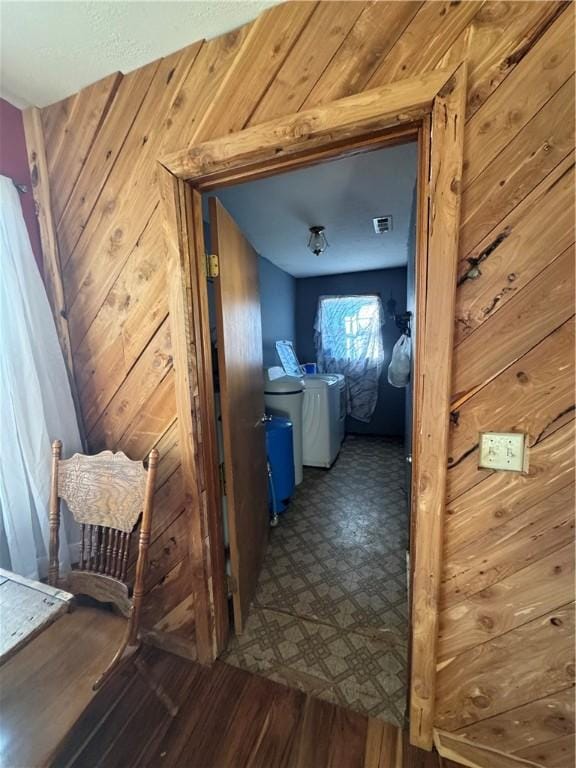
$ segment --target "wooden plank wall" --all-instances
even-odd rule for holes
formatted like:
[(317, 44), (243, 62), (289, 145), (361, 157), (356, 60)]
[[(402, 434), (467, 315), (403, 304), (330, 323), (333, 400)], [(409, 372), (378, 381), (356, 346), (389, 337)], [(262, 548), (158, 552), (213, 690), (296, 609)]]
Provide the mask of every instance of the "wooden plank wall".
[[(41, 112), (72, 349), (80, 399), (91, 449), (122, 448), (133, 458), (143, 457), (155, 444), (162, 455), (144, 618), (148, 625), (189, 639), (194, 634), (194, 607), (190, 589), (191, 563), (186, 546), (189, 523), (183, 512), (172, 356), (156, 160), (161, 154), (380, 85), (467, 60), (469, 74), (458, 291), (455, 324), (455, 363), (438, 680), (437, 727), (470, 739), (550, 765), (575, 729), (569, 689), (573, 672), (570, 626), (573, 616), (573, 433), (574, 103), (573, 6), (562, 2), (428, 0), (424, 2), (291, 2), (269, 10), (247, 26), (211, 41), (202, 41), (125, 76), (116, 74)], [(479, 430), (521, 430), (527, 432), (531, 463), (527, 476), (477, 470)]]

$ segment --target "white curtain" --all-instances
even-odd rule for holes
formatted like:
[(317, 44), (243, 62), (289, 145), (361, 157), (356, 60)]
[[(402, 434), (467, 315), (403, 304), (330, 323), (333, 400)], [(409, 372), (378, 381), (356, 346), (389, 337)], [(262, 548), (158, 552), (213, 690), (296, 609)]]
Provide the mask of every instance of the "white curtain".
[(356, 295), (352, 296), (320, 296), (314, 328), (318, 369), (322, 373), (340, 373), (345, 375), (347, 387), (348, 414), (359, 421), (369, 422), (375, 409), (378, 397), (378, 386), (384, 358), (382, 327), (385, 321), (380, 297), (375, 295)]
[[(10, 179), (0, 175), (0, 425), (0, 566), (30, 578), (44, 577), (47, 572), (49, 531), (48, 518), (51, 464), (51, 442), (57, 438), (63, 440), (64, 456), (83, 451), (66, 370), (46, 292), (34, 258), (23, 217), (18, 193)], [(64, 571), (70, 564), (70, 544), (78, 545), (78, 527), (67, 517), (60, 527), (60, 560)]]

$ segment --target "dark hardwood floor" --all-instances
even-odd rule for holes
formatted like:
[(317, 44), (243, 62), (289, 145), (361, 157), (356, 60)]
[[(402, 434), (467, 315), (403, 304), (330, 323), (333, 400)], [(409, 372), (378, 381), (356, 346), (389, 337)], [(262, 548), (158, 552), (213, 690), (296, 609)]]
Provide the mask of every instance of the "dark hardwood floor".
[(82, 606), (62, 616), (23, 647), (0, 667), (0, 767), (5, 768), (33, 768), (46, 765), (49, 757), (96, 696), (91, 686), (111, 660), (126, 630), (126, 619), (96, 608)]
[(285, 768), (437, 768), (450, 765), (433, 753), (426, 753), (408, 746), (404, 735), (396, 727), (311, 697), (303, 693), (220, 662), (207, 668), (154, 649), (146, 649), (143, 654), (146, 669), (180, 707), (174, 719), (133, 665), (110, 681), (94, 699), (60, 745), (49, 763), (54, 768), (132, 768)]

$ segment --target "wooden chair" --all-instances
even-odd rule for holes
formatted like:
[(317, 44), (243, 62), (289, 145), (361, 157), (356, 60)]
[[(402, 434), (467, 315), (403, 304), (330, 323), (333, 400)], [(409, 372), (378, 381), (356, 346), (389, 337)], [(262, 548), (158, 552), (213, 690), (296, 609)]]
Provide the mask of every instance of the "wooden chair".
[[(57, 439), (52, 446), (52, 474), (50, 506), (49, 584), (59, 586), (59, 546), (60, 500), (64, 500), (74, 518), (81, 526), (81, 548), (79, 566), (71, 570), (62, 584), (73, 594), (90, 596), (100, 602), (112, 603), (128, 619), (126, 631), (120, 646), (107, 668), (93, 685), (93, 690), (98, 690), (118, 667), (134, 656), (140, 645), (138, 634), (150, 537), (154, 490), (159, 454), (154, 448), (149, 455), (148, 471), (141, 462), (131, 460), (122, 452), (105, 451), (93, 456), (77, 454), (66, 460), (61, 459), (62, 443)], [(138, 552), (133, 589), (130, 594), (127, 578), (131, 536), (142, 514)], [(174, 706), (162, 692), (160, 685), (147, 680), (171, 712)], [(135, 659), (137, 668), (143, 671)]]

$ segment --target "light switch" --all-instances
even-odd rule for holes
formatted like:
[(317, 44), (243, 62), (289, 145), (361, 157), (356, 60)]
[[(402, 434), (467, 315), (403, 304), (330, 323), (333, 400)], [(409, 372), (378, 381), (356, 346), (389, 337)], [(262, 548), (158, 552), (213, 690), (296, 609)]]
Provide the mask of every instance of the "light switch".
[(480, 434), (480, 452), (479, 467), (497, 470), (502, 470), (522, 472), (524, 468), (525, 435), (521, 433), (489, 433)]

